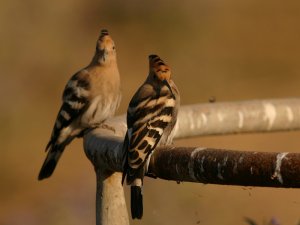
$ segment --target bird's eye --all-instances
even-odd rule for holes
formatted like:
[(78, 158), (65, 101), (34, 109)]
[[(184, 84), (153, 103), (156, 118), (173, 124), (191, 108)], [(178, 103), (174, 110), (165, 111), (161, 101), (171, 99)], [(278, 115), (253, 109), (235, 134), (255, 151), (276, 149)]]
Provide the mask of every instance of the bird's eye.
[(115, 50), (115, 46), (113, 46), (112, 49)]

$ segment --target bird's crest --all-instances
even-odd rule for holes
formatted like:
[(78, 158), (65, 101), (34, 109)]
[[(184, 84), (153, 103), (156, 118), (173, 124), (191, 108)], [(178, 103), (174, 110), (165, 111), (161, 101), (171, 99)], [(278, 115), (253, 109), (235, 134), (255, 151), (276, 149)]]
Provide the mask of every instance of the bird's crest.
[(158, 78), (163, 81), (164, 80), (170, 81), (169, 80), (171, 75), (171, 71), (169, 66), (165, 64), (165, 62), (157, 55), (151, 54), (153, 55), (149, 55), (149, 67), (150, 73), (155, 73)]
[(104, 36), (109, 35), (108, 30), (106, 29), (102, 29), (101, 32), (101, 36)]
[(98, 45), (97, 47), (101, 49), (104, 49), (106, 47), (110, 47), (108, 46), (113, 45), (114, 47), (114, 43), (107, 29), (103, 29), (102, 28), (101, 33), (98, 40)]

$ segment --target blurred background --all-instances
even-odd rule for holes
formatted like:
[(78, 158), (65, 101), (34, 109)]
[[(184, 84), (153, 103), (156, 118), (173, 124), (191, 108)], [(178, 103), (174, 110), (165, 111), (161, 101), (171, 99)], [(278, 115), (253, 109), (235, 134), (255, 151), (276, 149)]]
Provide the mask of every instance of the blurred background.
[[(38, 183), (37, 176), (45, 156), (44, 150), (49, 138), (61, 101), (62, 90), (70, 76), (89, 63), (94, 53), (95, 45), (101, 28), (108, 28), (117, 46), (119, 68), (121, 73), (123, 98), (118, 114), (125, 113), (130, 98), (146, 77), (148, 69), (147, 56), (151, 53), (159, 54), (172, 67), (174, 79), (181, 92), (182, 104), (206, 102), (212, 95), (219, 101), (231, 101), (255, 99), (296, 97), (300, 95), (300, 2), (296, 0), (278, 1), (240, 0), (206, 0), (196, 1), (162, 0), (142, 1), (137, 0), (91, 1), (70, 0), (36, 1), (1, 0), (0, 5), (0, 61), (1, 65), (0, 100), (1, 145), (0, 158), (0, 225), (68, 225), (95, 224), (95, 176), (92, 166), (84, 154), (81, 139), (75, 140), (66, 150), (53, 176)], [(166, 225), (188, 224), (219, 225), (246, 224), (243, 217), (250, 217), (262, 224), (274, 217), (286, 225), (296, 224), (300, 219), (300, 190), (286, 189), (256, 188), (180, 183), (158, 180), (146, 179), (144, 193), (145, 211), (143, 221), (133, 221), (132, 224)], [(176, 141), (176, 145), (215, 147), (242, 150), (300, 152), (299, 132), (281, 132), (268, 134), (251, 134), (205, 137)], [(128, 187), (126, 193), (128, 201)]]

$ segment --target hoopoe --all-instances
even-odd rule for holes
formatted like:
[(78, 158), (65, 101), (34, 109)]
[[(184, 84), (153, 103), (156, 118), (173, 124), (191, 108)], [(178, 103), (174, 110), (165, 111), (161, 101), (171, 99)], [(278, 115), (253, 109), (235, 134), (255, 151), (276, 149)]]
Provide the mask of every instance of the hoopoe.
[(122, 185), (126, 176), (127, 185), (131, 185), (131, 210), (132, 218), (141, 219), (143, 214), (142, 187), (144, 175), (147, 171), (149, 157), (153, 152), (157, 146), (172, 144), (174, 129), (177, 119), (177, 114), (180, 102), (179, 92), (175, 84), (171, 78), (171, 73), (170, 69), (158, 55), (149, 55), (149, 74), (146, 80), (134, 95), (130, 102), (127, 113), (127, 124), (128, 128), (123, 145), (124, 157), (124, 168), (122, 181)]
[(37, 179), (41, 180), (47, 178), (53, 173), (58, 161), (66, 146), (76, 137), (81, 137), (87, 131), (102, 125), (105, 120), (113, 116), (119, 105), (121, 97), (120, 88), (120, 78), (117, 63), (115, 45), (107, 30), (103, 29), (97, 42), (95, 54), (90, 64), (72, 76), (65, 87), (62, 98), (63, 102), (58, 114), (52, 133), (50, 140), (46, 147), (48, 153)]

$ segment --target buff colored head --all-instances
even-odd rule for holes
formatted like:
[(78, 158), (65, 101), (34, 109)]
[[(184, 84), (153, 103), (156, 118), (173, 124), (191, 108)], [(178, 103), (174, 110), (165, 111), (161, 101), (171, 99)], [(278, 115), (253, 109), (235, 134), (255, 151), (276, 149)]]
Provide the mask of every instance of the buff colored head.
[(154, 75), (161, 81), (169, 81), (171, 77), (171, 71), (169, 66), (164, 63), (164, 62), (159, 56), (155, 55), (149, 55), (149, 72)]
[(116, 51), (114, 42), (106, 29), (102, 29), (101, 32), (100, 36), (97, 42), (96, 50), (96, 54), (98, 57), (97, 61), (98, 61), (103, 64), (111, 62), (111, 61), (116, 59)]

